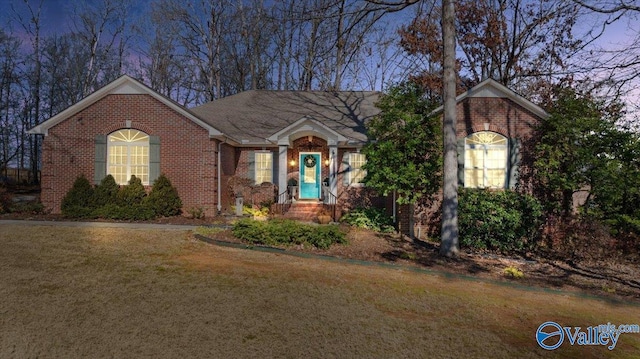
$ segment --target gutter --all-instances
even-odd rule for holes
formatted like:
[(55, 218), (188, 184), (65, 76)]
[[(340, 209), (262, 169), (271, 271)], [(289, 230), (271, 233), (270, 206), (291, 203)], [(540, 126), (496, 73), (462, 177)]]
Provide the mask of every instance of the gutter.
[(220, 214), (222, 209), (221, 202), (221, 155), (222, 145), (228, 142), (226, 136), (224, 142), (220, 141), (218, 145), (217, 171), (217, 208), (218, 214)]

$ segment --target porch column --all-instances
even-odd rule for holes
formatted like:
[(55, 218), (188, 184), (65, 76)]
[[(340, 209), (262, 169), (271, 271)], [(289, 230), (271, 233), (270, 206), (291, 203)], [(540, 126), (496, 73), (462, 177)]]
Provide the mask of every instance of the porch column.
[(333, 195), (337, 197), (337, 178), (339, 166), (338, 159), (338, 148), (336, 144), (329, 144), (329, 171), (330, 169), (329, 178), (329, 187), (330, 191)]
[[(278, 174), (278, 190), (279, 194), (287, 190), (287, 180), (288, 168), (287, 157), (288, 145), (279, 145), (278, 168), (279, 169)], [(278, 203), (282, 203), (285, 199), (278, 196)]]

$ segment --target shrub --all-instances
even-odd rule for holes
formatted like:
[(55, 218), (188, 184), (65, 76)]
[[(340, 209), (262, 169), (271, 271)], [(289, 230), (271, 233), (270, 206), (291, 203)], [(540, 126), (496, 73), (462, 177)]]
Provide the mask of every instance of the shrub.
[(132, 206), (137, 204), (141, 204), (143, 200), (146, 195), (146, 192), (142, 184), (141, 180), (134, 175), (132, 175), (127, 186), (122, 187), (118, 193), (118, 201), (120, 205), (127, 206)]
[(513, 266), (508, 266), (510, 267), (506, 267), (503, 271), (503, 273), (506, 277), (516, 279), (520, 279), (524, 278), (524, 273), (520, 270), (517, 268)]
[(325, 249), (335, 243), (346, 243), (345, 235), (338, 227), (333, 225), (327, 226), (319, 226), (304, 224), (295, 221), (289, 220), (256, 221), (251, 219), (241, 219), (234, 224), (232, 231), (234, 236), (254, 244), (276, 245), (307, 244), (313, 245), (317, 248)]
[(96, 186), (93, 195), (93, 203), (96, 207), (100, 207), (110, 203), (116, 203), (120, 189), (120, 186), (116, 182), (113, 176), (110, 174), (103, 178), (99, 185)]
[(11, 204), (11, 199), (9, 194), (4, 186), (0, 182), (0, 214), (2, 214), (8, 211)]
[(10, 206), (9, 211), (14, 213), (37, 214), (46, 213), (45, 208), (43, 204), (39, 202), (27, 202), (23, 203), (17, 203)]
[(204, 219), (205, 217), (205, 212), (204, 208), (197, 206), (199, 207), (190, 207), (187, 211), (192, 219)]
[(461, 189), (459, 200), (459, 220), (460, 242), (462, 246), (479, 249), (487, 249), (505, 251), (518, 251), (532, 248), (537, 242), (542, 223), (543, 207), (534, 197), (508, 190), (498, 191), (471, 189)]
[(379, 232), (394, 232), (393, 220), (392, 217), (388, 216), (383, 209), (369, 207), (371, 208), (357, 208), (351, 211), (342, 217), (340, 221), (352, 226), (369, 229)]
[(149, 194), (144, 200), (146, 205), (154, 211), (157, 216), (162, 216), (166, 217), (181, 214), (182, 202), (178, 194), (177, 190), (163, 173), (154, 181), (153, 186)]
[(93, 208), (93, 197), (94, 191), (90, 183), (87, 178), (82, 175), (77, 177), (72, 187), (63, 198), (61, 205), (61, 211), (64, 216), (76, 218), (87, 218), (92, 216)]
[(94, 210), (95, 217), (117, 220), (149, 220), (157, 217), (151, 208), (141, 204), (126, 205), (122, 206), (114, 203), (110, 203)]

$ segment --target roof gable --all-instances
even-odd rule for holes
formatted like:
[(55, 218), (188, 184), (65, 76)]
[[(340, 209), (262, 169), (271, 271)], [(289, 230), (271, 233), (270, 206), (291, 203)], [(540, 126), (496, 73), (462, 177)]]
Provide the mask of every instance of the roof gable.
[(336, 145), (340, 142), (344, 142), (348, 140), (342, 135), (316, 120), (304, 117), (267, 138), (267, 140), (274, 143), (278, 143), (278, 145), (291, 145), (291, 142), (296, 139), (305, 136), (312, 135), (319, 136), (327, 140), (329, 145)]
[(127, 95), (149, 95), (190, 120), (207, 130), (210, 137), (220, 137), (224, 136), (221, 132), (186, 109), (173, 101), (158, 93), (136, 80), (126, 75), (124, 75), (91, 94), (80, 101), (47, 120), (29, 130), (28, 134), (36, 134), (47, 135), (49, 129), (92, 105), (107, 96), (112, 94)]
[[(468, 98), (505, 98), (509, 99), (541, 118), (547, 118), (549, 115), (544, 109), (521, 96), (505, 86), (494, 80), (489, 78), (481, 82), (472, 88), (456, 97), (456, 102), (457, 104)], [(433, 113), (437, 113), (442, 112), (444, 106), (440, 106), (433, 111)]]
[(243, 145), (274, 145), (278, 143), (273, 136), (291, 134), (297, 131), (296, 126), (306, 119), (306, 124), (317, 129), (325, 129), (320, 134), (330, 138), (339, 137), (342, 144), (367, 142), (366, 122), (381, 111), (374, 105), (379, 97), (379, 92), (356, 91), (326, 92), (322, 91), (249, 90), (241, 93), (213, 101), (191, 109), (196, 114), (208, 123), (220, 129), (226, 134), (236, 139)]

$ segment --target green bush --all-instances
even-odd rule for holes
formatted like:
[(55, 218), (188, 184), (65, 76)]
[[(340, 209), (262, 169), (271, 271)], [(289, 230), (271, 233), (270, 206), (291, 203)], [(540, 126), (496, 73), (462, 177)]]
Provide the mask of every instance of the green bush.
[(12, 202), (10, 196), (5, 187), (1, 184), (0, 185), (0, 214), (7, 212), (12, 204)]
[(137, 204), (121, 206), (115, 203), (110, 203), (94, 210), (93, 213), (95, 217), (117, 220), (149, 220), (157, 217), (152, 209), (142, 204)]
[(390, 233), (394, 231), (393, 220), (391, 216), (386, 215), (384, 209), (369, 207), (371, 208), (358, 208), (351, 211), (345, 215), (339, 220), (342, 222), (357, 227), (364, 228), (380, 232)]
[(96, 207), (100, 207), (110, 203), (116, 203), (120, 189), (120, 186), (116, 182), (113, 176), (109, 174), (96, 186), (93, 195), (93, 203)]
[(94, 190), (89, 181), (83, 176), (78, 177), (71, 188), (63, 199), (61, 208), (63, 215), (73, 218), (101, 218), (123, 220), (147, 220), (162, 216), (170, 216), (179, 214), (182, 204), (177, 192), (166, 176), (160, 176), (154, 183), (151, 193), (147, 196), (144, 186), (139, 178), (132, 176), (128, 185), (120, 187), (111, 175), (107, 175)]
[(118, 193), (118, 201), (121, 205), (126, 206), (132, 206), (137, 204), (141, 204), (143, 200), (146, 195), (146, 192), (142, 184), (141, 180), (134, 175), (132, 175), (131, 178), (126, 186), (122, 187)]
[(45, 208), (43, 204), (39, 202), (29, 202), (25, 203), (17, 203), (10, 206), (9, 211), (13, 213), (37, 214), (45, 213)]
[(346, 243), (345, 234), (336, 225), (323, 226), (319, 226), (304, 224), (290, 220), (257, 221), (250, 219), (241, 219), (234, 224), (232, 231), (236, 237), (254, 244), (274, 245), (309, 244), (322, 249), (328, 248), (335, 243)]
[(182, 202), (178, 194), (177, 190), (163, 173), (154, 181), (153, 186), (148, 196), (144, 199), (144, 203), (155, 212), (155, 215), (167, 217), (181, 214)]
[(77, 177), (72, 187), (63, 198), (61, 205), (62, 214), (67, 217), (78, 218), (85, 218), (92, 217), (93, 208), (93, 200), (94, 190), (87, 178), (82, 175)]
[(469, 189), (461, 189), (459, 195), (459, 222), (460, 242), (461, 246), (479, 249), (499, 250), (504, 252), (519, 251), (533, 248), (539, 238), (539, 230), (542, 223), (543, 209), (541, 204), (533, 197), (508, 190), (500, 191)]

